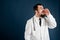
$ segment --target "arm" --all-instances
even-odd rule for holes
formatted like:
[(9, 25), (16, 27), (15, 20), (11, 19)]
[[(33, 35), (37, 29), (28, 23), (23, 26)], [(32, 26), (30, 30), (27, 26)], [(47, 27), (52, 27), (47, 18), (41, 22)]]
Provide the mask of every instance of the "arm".
[(26, 24), (25, 32), (24, 36), (25, 40), (30, 40), (31, 29), (30, 22), (28, 20)]
[(56, 27), (57, 25), (55, 18), (54, 18), (51, 14), (50, 12), (48, 16), (47, 14), (47, 18), (46, 16), (45, 18), (48, 24), (48, 28), (52, 29)]

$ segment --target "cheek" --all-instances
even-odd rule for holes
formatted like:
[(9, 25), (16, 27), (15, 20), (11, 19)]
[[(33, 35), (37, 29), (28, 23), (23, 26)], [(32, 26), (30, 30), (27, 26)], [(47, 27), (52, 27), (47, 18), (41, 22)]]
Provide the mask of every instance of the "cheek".
[(42, 10), (40, 10), (39, 13), (42, 14)]

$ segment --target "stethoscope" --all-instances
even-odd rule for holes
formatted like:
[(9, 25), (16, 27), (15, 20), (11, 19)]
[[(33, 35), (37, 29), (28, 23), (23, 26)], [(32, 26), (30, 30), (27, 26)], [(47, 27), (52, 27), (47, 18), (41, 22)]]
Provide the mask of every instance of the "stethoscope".
[[(33, 30), (36, 31), (35, 27), (34, 16), (32, 20), (33, 22)], [(46, 20), (45, 17), (44, 19)], [(41, 39), (42, 40), (42, 36)], [(45, 25), (46, 25), (46, 24), (45, 23)], [(40, 33), (40, 35), (41, 35), (41, 34)]]
[(36, 30), (35, 27), (34, 18), (33, 16), (32, 22), (33, 20), (33, 24), (34, 32)]

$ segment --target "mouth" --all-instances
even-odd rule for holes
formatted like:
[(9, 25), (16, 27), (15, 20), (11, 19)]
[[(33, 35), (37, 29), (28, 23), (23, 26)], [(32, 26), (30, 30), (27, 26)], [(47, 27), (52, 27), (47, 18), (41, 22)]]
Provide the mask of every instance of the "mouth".
[(42, 17), (42, 18), (46, 16), (45, 14), (41, 14), (40, 17)]

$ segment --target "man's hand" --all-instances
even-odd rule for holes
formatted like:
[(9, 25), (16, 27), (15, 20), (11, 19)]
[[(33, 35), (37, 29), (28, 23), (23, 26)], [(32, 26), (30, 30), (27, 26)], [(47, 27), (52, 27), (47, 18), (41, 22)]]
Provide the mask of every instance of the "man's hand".
[(48, 16), (50, 12), (49, 9), (45, 8), (42, 12), (43, 13), (47, 16), (47, 14)]

